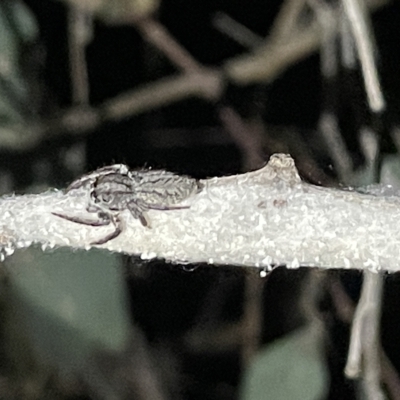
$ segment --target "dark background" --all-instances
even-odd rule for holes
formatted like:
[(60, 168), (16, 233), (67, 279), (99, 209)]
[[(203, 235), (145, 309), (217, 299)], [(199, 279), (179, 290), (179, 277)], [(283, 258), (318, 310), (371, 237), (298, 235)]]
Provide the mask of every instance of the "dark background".
[[(1, 159), (14, 174), (17, 190), (22, 190), (36, 181), (32, 166), (40, 157), (48, 159), (53, 167), (48, 184), (64, 187), (75, 177), (61, 166), (58, 154), (76, 143), (84, 143), (86, 150), (86, 171), (111, 163), (125, 163), (132, 167), (155, 166), (201, 178), (234, 174), (243, 171), (241, 152), (218, 118), (218, 108), (227, 105), (233, 108), (245, 119), (255, 115), (260, 116), (267, 127), (279, 126), (281, 130), (272, 138), (279, 142), (278, 149), (306, 149), (330, 182), (337, 178), (328, 153), (317, 131), (318, 121), (327, 96), (320, 73), (319, 56), (315, 54), (293, 65), (272, 83), (237, 86), (228, 81), (221, 99), (213, 101), (192, 98), (119, 121), (107, 121), (85, 135), (77, 137), (66, 133), (42, 142), (30, 150), (17, 153), (2, 150)], [(137, 273), (137, 259), (125, 259), (126, 279), (130, 291), (133, 318), (143, 330), (150, 343), (168, 348), (179, 361), (181, 378), (178, 385), (183, 399), (235, 399), (241, 372), (240, 349), (236, 347), (221, 352), (195, 353), (181, 345), (184, 335), (194, 324), (209, 290), (218, 284), (226, 294), (218, 318), (226, 322), (237, 322), (242, 316), (245, 272), (239, 268), (200, 266), (180, 267), (155, 261), (142, 266), (143, 276)], [(400, 5), (394, 2), (373, 14), (372, 18), (379, 56), (379, 69), (389, 109), (381, 116), (370, 115), (365, 99), (362, 78), (359, 71), (341, 70), (336, 82), (337, 110), (343, 135), (356, 166), (363, 166), (363, 159), (354, 127), (378, 120), (383, 152), (396, 152), (389, 131), (398, 125), (400, 104)], [(262, 37), (267, 35), (281, 5), (281, 1), (245, 1), (165, 0), (159, 9), (158, 18), (198, 62), (218, 68), (226, 59), (249, 51), (213, 28), (211, 21), (216, 12), (224, 12)], [(132, 25), (111, 25), (95, 19), (93, 38), (86, 51), (90, 91), (90, 104), (95, 107), (120, 93), (177, 72), (174, 66), (162, 55), (145, 43)], [(71, 107), (71, 82), (68, 59), (67, 10), (63, 3), (54, 1), (25, 0), (37, 18), (40, 30), (40, 59), (38, 65), (43, 93), (39, 113), (43, 119)], [(304, 321), (296, 305), (307, 270), (288, 271), (280, 267), (270, 275), (263, 288), (263, 320), (262, 341), (266, 343), (299, 326)], [(346, 356), (349, 327), (336, 317), (330, 300), (328, 295), (321, 300), (321, 307), (327, 315), (330, 341), (327, 351), (332, 377), (329, 399), (354, 398), (354, 386), (342, 376)], [(388, 276), (384, 303), (382, 336), (385, 348), (395, 366), (400, 367), (398, 296), (399, 279), (393, 275)], [(360, 273), (328, 272), (336, 277), (340, 276), (353, 300), (357, 298), (360, 282)], [(262, 151), (266, 161), (277, 149), (265, 142)], [(311, 180), (309, 171), (301, 170), (302, 175)], [(285, 133), (294, 130), (295, 135)]]

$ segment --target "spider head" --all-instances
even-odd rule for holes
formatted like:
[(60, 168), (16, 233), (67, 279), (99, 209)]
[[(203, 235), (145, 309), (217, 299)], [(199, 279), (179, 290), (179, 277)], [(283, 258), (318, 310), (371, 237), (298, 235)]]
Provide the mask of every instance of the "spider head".
[(90, 186), (95, 185), (98, 180), (109, 175), (111, 175), (123, 177), (123, 176), (127, 177), (129, 172), (128, 166), (121, 164), (114, 164), (114, 165), (103, 167), (82, 176), (74, 181), (67, 187), (66, 191), (68, 192), (72, 190), (81, 189), (83, 188), (86, 189)]
[(91, 201), (93, 205), (104, 210), (116, 211), (127, 209), (127, 203), (130, 199), (133, 192), (130, 183), (131, 183), (130, 178), (125, 175), (110, 172), (109, 174), (103, 175), (96, 178), (92, 184), (90, 194)]

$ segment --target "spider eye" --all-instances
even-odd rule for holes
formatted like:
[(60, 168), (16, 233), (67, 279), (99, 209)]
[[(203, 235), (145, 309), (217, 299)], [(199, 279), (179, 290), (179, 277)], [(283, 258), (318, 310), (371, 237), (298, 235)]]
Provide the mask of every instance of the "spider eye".
[(113, 200), (114, 196), (110, 194), (103, 194), (101, 197), (101, 201), (105, 203), (110, 204)]

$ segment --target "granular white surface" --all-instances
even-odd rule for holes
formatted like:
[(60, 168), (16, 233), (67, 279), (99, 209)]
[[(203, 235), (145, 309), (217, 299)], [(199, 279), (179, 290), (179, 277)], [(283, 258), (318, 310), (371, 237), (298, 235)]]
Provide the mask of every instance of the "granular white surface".
[[(121, 215), (125, 228), (121, 235), (101, 246), (109, 250), (138, 255), (145, 259), (160, 257), (173, 262), (228, 264), (269, 268), (273, 265), (284, 264), (289, 267), (312, 266), (335, 268), (353, 268), (395, 271), (399, 269), (400, 249), (400, 233), (397, 227), (400, 216), (400, 199), (395, 191), (384, 187), (374, 187), (369, 194), (317, 187), (301, 182), (291, 158), (286, 155), (278, 154), (273, 156), (267, 166), (260, 170), (240, 175), (204, 180), (203, 191), (182, 204), (191, 205), (189, 209), (148, 212), (152, 228), (145, 228), (125, 210)], [(3, 257), (12, 253), (15, 248), (26, 247), (33, 243), (40, 243), (43, 247), (68, 246), (76, 248), (91, 248), (90, 243), (105, 236), (114, 227), (92, 227), (71, 222), (52, 215), (52, 211), (64, 214), (96, 219), (96, 214), (86, 212), (87, 193), (75, 191), (67, 194), (57, 190), (37, 195), (11, 196), (0, 199), (0, 209), (2, 232), (0, 239)]]

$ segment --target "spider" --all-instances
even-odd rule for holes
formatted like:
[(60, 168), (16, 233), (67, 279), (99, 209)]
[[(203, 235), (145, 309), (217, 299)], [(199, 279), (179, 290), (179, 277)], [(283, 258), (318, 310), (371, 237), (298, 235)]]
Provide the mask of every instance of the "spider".
[(149, 210), (171, 210), (189, 208), (189, 206), (179, 206), (178, 204), (202, 189), (202, 185), (196, 179), (176, 174), (163, 170), (130, 170), (125, 164), (116, 164), (98, 169), (81, 177), (70, 184), (66, 190), (66, 194), (73, 190), (88, 189), (89, 200), (86, 210), (90, 213), (97, 213), (98, 220), (89, 219), (61, 214), (53, 211), (52, 214), (73, 222), (93, 226), (105, 226), (111, 224), (115, 227), (113, 232), (90, 244), (101, 245), (119, 236), (123, 229), (122, 223), (119, 217), (120, 211), (129, 210), (134, 218), (138, 219), (144, 227), (150, 228), (150, 224), (145, 212)]

